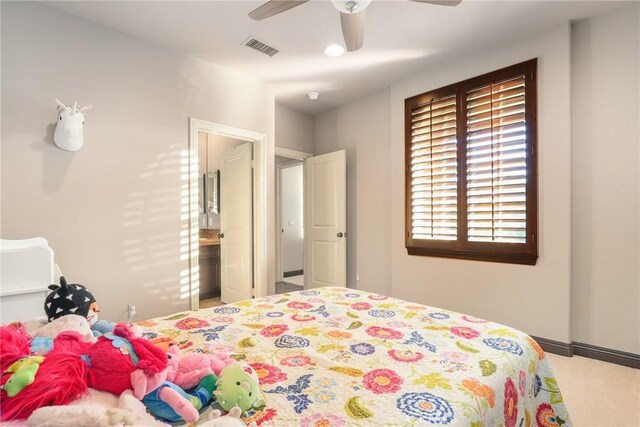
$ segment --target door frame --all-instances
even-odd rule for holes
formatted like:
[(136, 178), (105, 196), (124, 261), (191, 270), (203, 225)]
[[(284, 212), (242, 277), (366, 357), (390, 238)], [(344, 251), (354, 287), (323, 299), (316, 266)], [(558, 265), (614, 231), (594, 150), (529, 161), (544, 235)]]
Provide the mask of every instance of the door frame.
[[(267, 296), (268, 275), (267, 270), (267, 159), (267, 139), (265, 134), (233, 127), (217, 123), (189, 117), (189, 145), (188, 160), (181, 165), (182, 171), (188, 170), (188, 190), (182, 192), (183, 201), (188, 194), (188, 232), (182, 235), (188, 235), (188, 251), (189, 269), (181, 278), (181, 289), (187, 287), (183, 276), (187, 276), (188, 288), (188, 296), (190, 300), (190, 310), (199, 310), (199, 211), (198, 207), (199, 187), (198, 132), (202, 131), (253, 143), (253, 255), (253, 288), (252, 293), (255, 298)], [(188, 162), (188, 166), (183, 165)]]
[[(275, 254), (276, 272), (276, 282), (280, 282), (284, 279), (283, 275), (282, 258), (282, 223), (281, 200), (281, 173), (282, 167), (275, 165), (275, 177), (276, 223), (275, 236), (276, 250)], [(313, 157), (313, 154), (279, 147), (274, 147), (274, 165), (275, 163), (275, 156), (279, 156), (302, 161), (303, 169), (303, 180), (304, 178), (304, 160), (310, 157)], [(303, 198), (305, 189), (304, 182), (303, 184)], [(304, 211), (304, 203), (303, 205), (303, 213)]]

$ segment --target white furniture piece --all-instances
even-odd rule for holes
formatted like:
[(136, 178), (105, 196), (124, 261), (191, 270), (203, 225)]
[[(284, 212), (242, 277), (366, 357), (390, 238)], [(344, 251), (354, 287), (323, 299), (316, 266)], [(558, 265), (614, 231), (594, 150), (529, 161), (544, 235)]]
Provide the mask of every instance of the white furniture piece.
[(48, 290), (48, 286), (54, 282), (54, 252), (49, 246), (47, 240), (41, 237), (21, 240), (12, 240), (0, 239), (0, 322), (4, 324), (19, 320), (24, 321), (43, 316), (44, 312), (44, 303)]

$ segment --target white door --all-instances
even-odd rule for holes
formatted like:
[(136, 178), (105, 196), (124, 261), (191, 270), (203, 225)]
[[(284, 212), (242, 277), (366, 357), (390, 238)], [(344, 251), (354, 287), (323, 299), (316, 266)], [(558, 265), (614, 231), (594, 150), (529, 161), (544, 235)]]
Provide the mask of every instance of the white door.
[(252, 238), (252, 143), (247, 143), (232, 148), (223, 153), (220, 181), (221, 194), (220, 211), (221, 277), (221, 301), (225, 303), (231, 303), (252, 298), (253, 285)]
[(306, 244), (304, 276), (306, 289), (325, 286), (337, 286), (346, 287), (346, 247), (347, 243), (346, 216), (346, 151), (339, 151), (305, 159), (305, 240)]

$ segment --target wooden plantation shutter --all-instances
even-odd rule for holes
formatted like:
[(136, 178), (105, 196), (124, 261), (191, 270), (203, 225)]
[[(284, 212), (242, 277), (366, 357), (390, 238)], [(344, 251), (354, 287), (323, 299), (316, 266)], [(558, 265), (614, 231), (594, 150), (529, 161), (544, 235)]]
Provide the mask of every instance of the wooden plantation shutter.
[(404, 100), (405, 102), (406, 247), (410, 255), (426, 255), (527, 264), (535, 264), (537, 257), (537, 168), (535, 158), (536, 130), (536, 61), (535, 59)]
[(411, 181), (411, 232), (414, 239), (457, 240), (457, 182), (456, 95), (450, 95), (443, 98), (430, 100), (424, 104), (411, 109), (411, 152), (410, 159)]
[(467, 113), (467, 177), (467, 228), (469, 241), (489, 242), (526, 243), (526, 160), (525, 77), (519, 76), (509, 80), (469, 90), (466, 95)]

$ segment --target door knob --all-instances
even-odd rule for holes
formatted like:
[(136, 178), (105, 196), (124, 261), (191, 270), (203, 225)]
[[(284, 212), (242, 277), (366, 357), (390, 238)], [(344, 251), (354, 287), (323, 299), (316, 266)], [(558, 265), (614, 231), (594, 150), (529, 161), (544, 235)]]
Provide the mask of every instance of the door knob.
[(224, 233), (218, 233), (218, 237), (220, 238), (224, 238)]
[(342, 232), (338, 232), (337, 235), (338, 238), (342, 238), (343, 237), (343, 233)]

